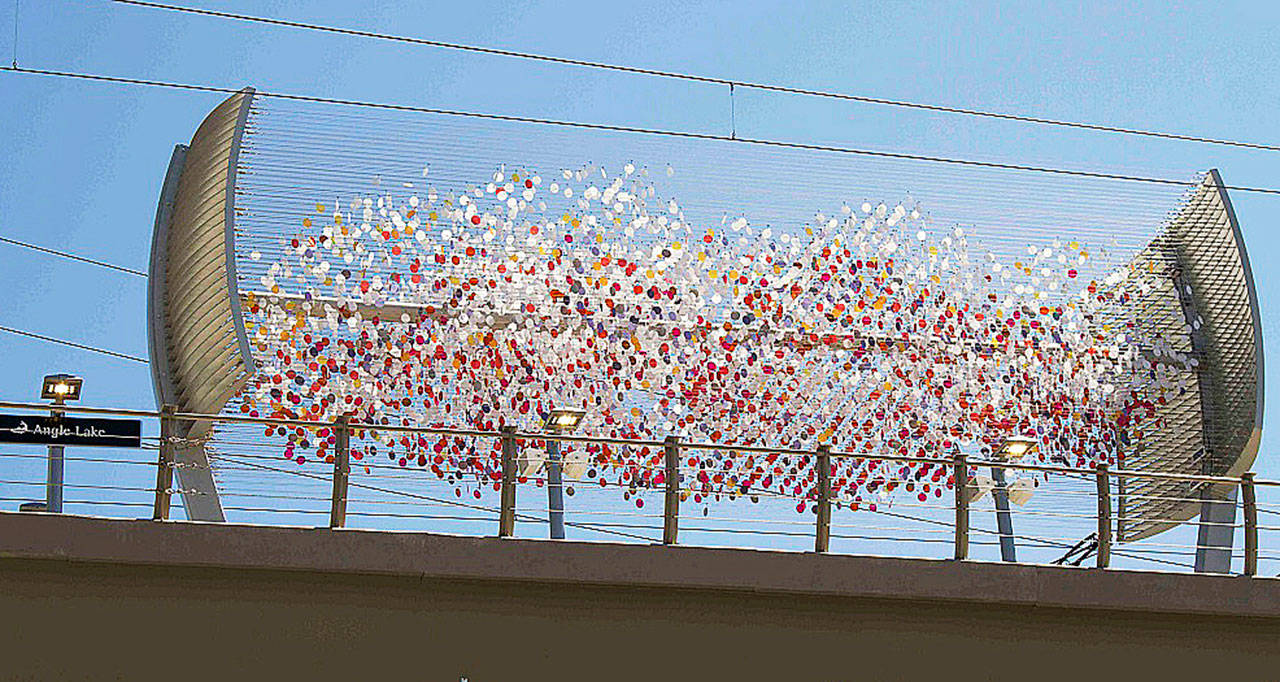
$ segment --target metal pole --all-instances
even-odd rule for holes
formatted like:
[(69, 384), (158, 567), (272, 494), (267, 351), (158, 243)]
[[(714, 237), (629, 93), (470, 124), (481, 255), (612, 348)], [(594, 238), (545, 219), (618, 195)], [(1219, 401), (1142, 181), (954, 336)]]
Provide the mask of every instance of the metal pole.
[(955, 510), (955, 560), (964, 560), (968, 558), (969, 543), (968, 539), (969, 531), (968, 468), (966, 456), (960, 453), (955, 456), (954, 468)]
[(176, 425), (173, 415), (177, 409), (175, 405), (167, 404), (161, 408), (160, 422), (159, 457), (157, 474), (156, 491), (153, 513), (153, 520), (167, 520), (170, 514), (171, 504), (171, 492), (174, 474)]
[[(46, 494), (46, 511), (52, 513), (63, 513), (64, 461), (64, 446), (52, 445), (48, 447), (48, 460)], [(66, 412), (57, 408), (65, 403), (61, 398), (57, 398), (54, 403), (55, 407), (50, 410), (51, 417), (56, 421), (62, 418)]]
[(1104, 462), (1099, 464), (1096, 471), (1098, 501), (1097, 522), (1097, 554), (1096, 559), (1098, 568), (1108, 568), (1111, 552), (1111, 506), (1109, 472), (1109, 466)]
[(564, 521), (563, 484), (561, 471), (560, 444), (558, 440), (546, 440), (546, 464), (550, 539), (561, 539), (565, 538)]
[(1004, 468), (993, 465), (991, 469), (994, 484), (992, 492), (996, 512), (1001, 558), (1003, 562), (1016, 562), (1016, 554), (1005, 474)]
[(665, 440), (665, 491), (663, 544), (668, 545), (676, 544), (677, 540), (680, 499), (679, 494), (680, 483), (679, 478), (680, 440), (678, 436), (668, 436)]
[[(1118, 475), (1116, 481), (1117, 494), (1116, 497), (1117, 506), (1116, 515), (1116, 540), (1123, 543), (1126, 539), (1127, 484), (1124, 475)], [(1123, 470), (1125, 465), (1118, 459), (1118, 467)]]
[(514, 533), (516, 484), (516, 470), (515, 457), (516, 453), (515, 426), (501, 426), (501, 457), (502, 475), (500, 499), (499, 537), (511, 537)]
[(329, 528), (340, 528), (344, 526), (346, 517), (348, 485), (350, 472), (349, 453), (349, 436), (348, 417), (344, 415), (338, 417), (332, 427), (335, 433), (333, 485), (331, 513)]
[(1231, 570), (1237, 509), (1237, 498), (1240, 493), (1240, 485), (1217, 485), (1206, 483), (1200, 485), (1201, 509), (1197, 537), (1194, 569), (1196, 573), (1230, 574)]
[(816, 460), (817, 474), (817, 518), (815, 542), (815, 552), (824, 553), (829, 550), (831, 504), (830, 465), (830, 446), (825, 444), (818, 447)]
[(1244, 575), (1253, 576), (1257, 574), (1258, 545), (1258, 529), (1256, 496), (1253, 472), (1245, 472), (1241, 477), (1241, 482), (1240, 486), (1243, 506), (1244, 522)]

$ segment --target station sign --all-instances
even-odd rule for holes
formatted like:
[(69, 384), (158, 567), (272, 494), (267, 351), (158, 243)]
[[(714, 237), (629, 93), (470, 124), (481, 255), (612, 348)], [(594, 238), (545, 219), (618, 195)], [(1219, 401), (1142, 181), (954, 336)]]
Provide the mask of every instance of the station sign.
[(141, 420), (123, 419), (87, 418), (0, 414), (0, 442), (43, 445), (86, 446), (137, 448), (141, 443)]

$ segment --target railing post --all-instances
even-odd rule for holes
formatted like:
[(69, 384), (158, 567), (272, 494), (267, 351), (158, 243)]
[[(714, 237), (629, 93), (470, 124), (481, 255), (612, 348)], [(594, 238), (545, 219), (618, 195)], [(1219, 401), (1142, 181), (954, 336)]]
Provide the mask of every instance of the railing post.
[(1254, 478), (1254, 472), (1245, 472), (1241, 477), (1240, 486), (1243, 506), (1244, 526), (1244, 575), (1253, 576), (1257, 575), (1258, 542), (1258, 530), (1256, 496)]
[(817, 517), (815, 541), (815, 552), (824, 553), (829, 550), (831, 502), (830, 468), (831, 470), (830, 445), (823, 444), (818, 447), (816, 456), (817, 478), (816, 482), (818, 495), (817, 508)]
[(171, 502), (171, 495), (175, 458), (176, 421), (173, 416), (176, 411), (176, 405), (166, 404), (161, 408), (160, 421), (159, 454), (156, 484), (156, 492), (153, 511), (153, 520), (167, 520), (170, 514)]
[(1109, 471), (1108, 464), (1104, 462), (1098, 465), (1096, 471), (1097, 493), (1097, 543), (1096, 564), (1098, 568), (1108, 568), (1111, 552), (1111, 505)]
[(679, 478), (680, 440), (678, 436), (668, 436), (665, 440), (665, 492), (663, 538), (663, 544), (668, 545), (676, 544), (677, 540), (680, 499), (679, 496), (680, 482)]
[(349, 443), (350, 431), (348, 425), (348, 417), (344, 415), (338, 417), (332, 426), (335, 433), (334, 464), (332, 502), (329, 528), (340, 528), (344, 526), (346, 517), (348, 487), (350, 471), (349, 452)]
[(955, 502), (955, 560), (964, 560), (968, 559), (969, 543), (969, 528), (968, 467), (966, 455), (959, 453), (954, 458)]
[(499, 537), (511, 537), (514, 533), (516, 486), (516, 440), (514, 435), (516, 430), (514, 426), (509, 425), (501, 427), (501, 458), (502, 476), (500, 498)]

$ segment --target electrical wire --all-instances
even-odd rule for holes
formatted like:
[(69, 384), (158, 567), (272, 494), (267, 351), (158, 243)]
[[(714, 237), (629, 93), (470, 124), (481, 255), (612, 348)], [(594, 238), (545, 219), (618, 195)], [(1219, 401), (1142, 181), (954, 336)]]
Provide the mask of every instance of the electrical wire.
[(147, 273), (130, 268), (92, 259), (67, 252), (40, 246), (2, 236), (0, 236), (0, 242), (6, 243), (40, 252), (86, 263), (141, 277), (147, 277)]
[(149, 364), (149, 360), (140, 357), (109, 350), (43, 335), (32, 332), (16, 329), (5, 326), (0, 326), (0, 331), (75, 348), (102, 354), (143, 364)]
[[(255, 91), (254, 96), (266, 98), (482, 119), (687, 139), (711, 140), (776, 148), (805, 150), (1010, 171), (1111, 180), (1167, 186), (1195, 187), (1197, 182), (1161, 177), (1112, 173), (907, 153), (758, 138), (737, 137), (689, 131), (650, 128), (466, 111), (277, 92)], [(242, 91), (227, 87), (20, 67), (5, 67), (0, 70), (23, 74), (231, 95)], [(1227, 185), (1226, 190), (1280, 196), (1280, 188)]]
[[(932, 112), (1110, 133), (1268, 151), (1280, 151), (1280, 145), (1242, 141), (1127, 127), (1081, 122), (976, 109), (932, 104), (774, 84), (747, 81), (576, 59), (427, 39), (363, 30), (182, 6), (143, 0), (110, 0), (118, 4), (273, 26), (315, 31), (333, 34), (395, 42), (526, 60), (707, 84), (729, 86), (731, 100), (735, 88), (746, 88), (768, 92), (821, 98), (927, 111)], [(730, 136), (736, 138), (736, 119)]]

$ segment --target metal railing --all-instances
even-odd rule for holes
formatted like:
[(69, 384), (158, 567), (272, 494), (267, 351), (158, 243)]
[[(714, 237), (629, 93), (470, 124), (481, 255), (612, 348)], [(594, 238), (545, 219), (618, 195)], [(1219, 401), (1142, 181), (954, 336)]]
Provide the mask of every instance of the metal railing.
[[(1280, 526), (1259, 526), (1257, 486), (1280, 486), (1280, 481), (1259, 481), (1250, 471), (1239, 478), (1115, 469), (1103, 464), (1090, 468), (968, 459), (963, 453), (949, 459), (835, 451), (825, 444), (814, 449), (779, 449), (760, 446), (686, 442), (675, 435), (660, 441), (518, 431), (512, 426), (495, 431), (401, 426), (352, 422), (344, 416), (333, 422), (255, 417), (246, 415), (184, 413), (170, 406), (156, 411), (75, 406), (62, 407), (68, 413), (159, 419), (155, 481), (151, 518), (160, 522), (170, 519), (174, 489), (175, 470), (184, 465), (176, 457), (181, 421), (329, 430), (333, 435), (328, 528), (346, 528), (352, 488), (388, 492), (384, 487), (352, 482), (351, 440), (354, 433), (377, 432), (497, 439), (501, 459), (496, 534), (500, 537), (514, 537), (517, 520), (531, 520), (516, 509), (519, 483), (550, 484), (517, 471), (521, 441), (532, 440), (583, 444), (658, 448), (662, 454), (662, 463), (653, 467), (663, 472), (660, 544), (676, 545), (680, 535), (682, 485), (690, 480), (681, 472), (682, 455), (689, 452), (750, 453), (810, 458), (815, 481), (808, 496), (792, 497), (813, 510), (812, 536), (814, 552), (831, 552), (833, 504), (841, 505), (832, 492), (832, 477), (838, 459), (946, 466), (953, 478), (951, 506), (955, 515), (951, 525), (954, 560), (969, 560), (974, 528), (970, 520), (972, 499), (979, 490), (971, 474), (977, 467), (1069, 476), (1094, 483), (1092, 492), (1065, 493), (1093, 497), (1097, 508), (1087, 513), (1021, 512), (1074, 520), (1096, 520), (1089, 545), (1097, 568), (1107, 568), (1118, 551), (1114, 548), (1116, 481), (1129, 479), (1238, 486), (1243, 514), (1243, 575), (1258, 575), (1259, 529), (1280, 531)], [(0, 408), (45, 411), (50, 407), (36, 403), (0, 402)], [(577, 523), (586, 528), (636, 528), (634, 524)], [(750, 532), (796, 537), (802, 532), (757, 529)], [(1003, 528), (997, 531), (977, 530), (1012, 542), (1012, 532)], [(1167, 497), (1172, 502), (1200, 502), (1198, 497)], [(647, 538), (615, 529), (614, 534), (643, 539)], [(1178, 520), (1153, 518), (1145, 521), (1182, 523)], [(759, 521), (799, 525), (803, 522)], [(280, 471), (269, 466), (257, 465), (262, 470)], [(1029, 538), (1038, 541), (1062, 540), (1051, 538)], [(0, 480), (1, 484), (30, 482)], [(113, 488), (109, 486), (78, 486), (90, 488)], [(836, 538), (857, 537), (835, 533)], [(759, 490), (764, 495), (786, 496)], [(926, 503), (915, 506), (939, 509)]]

